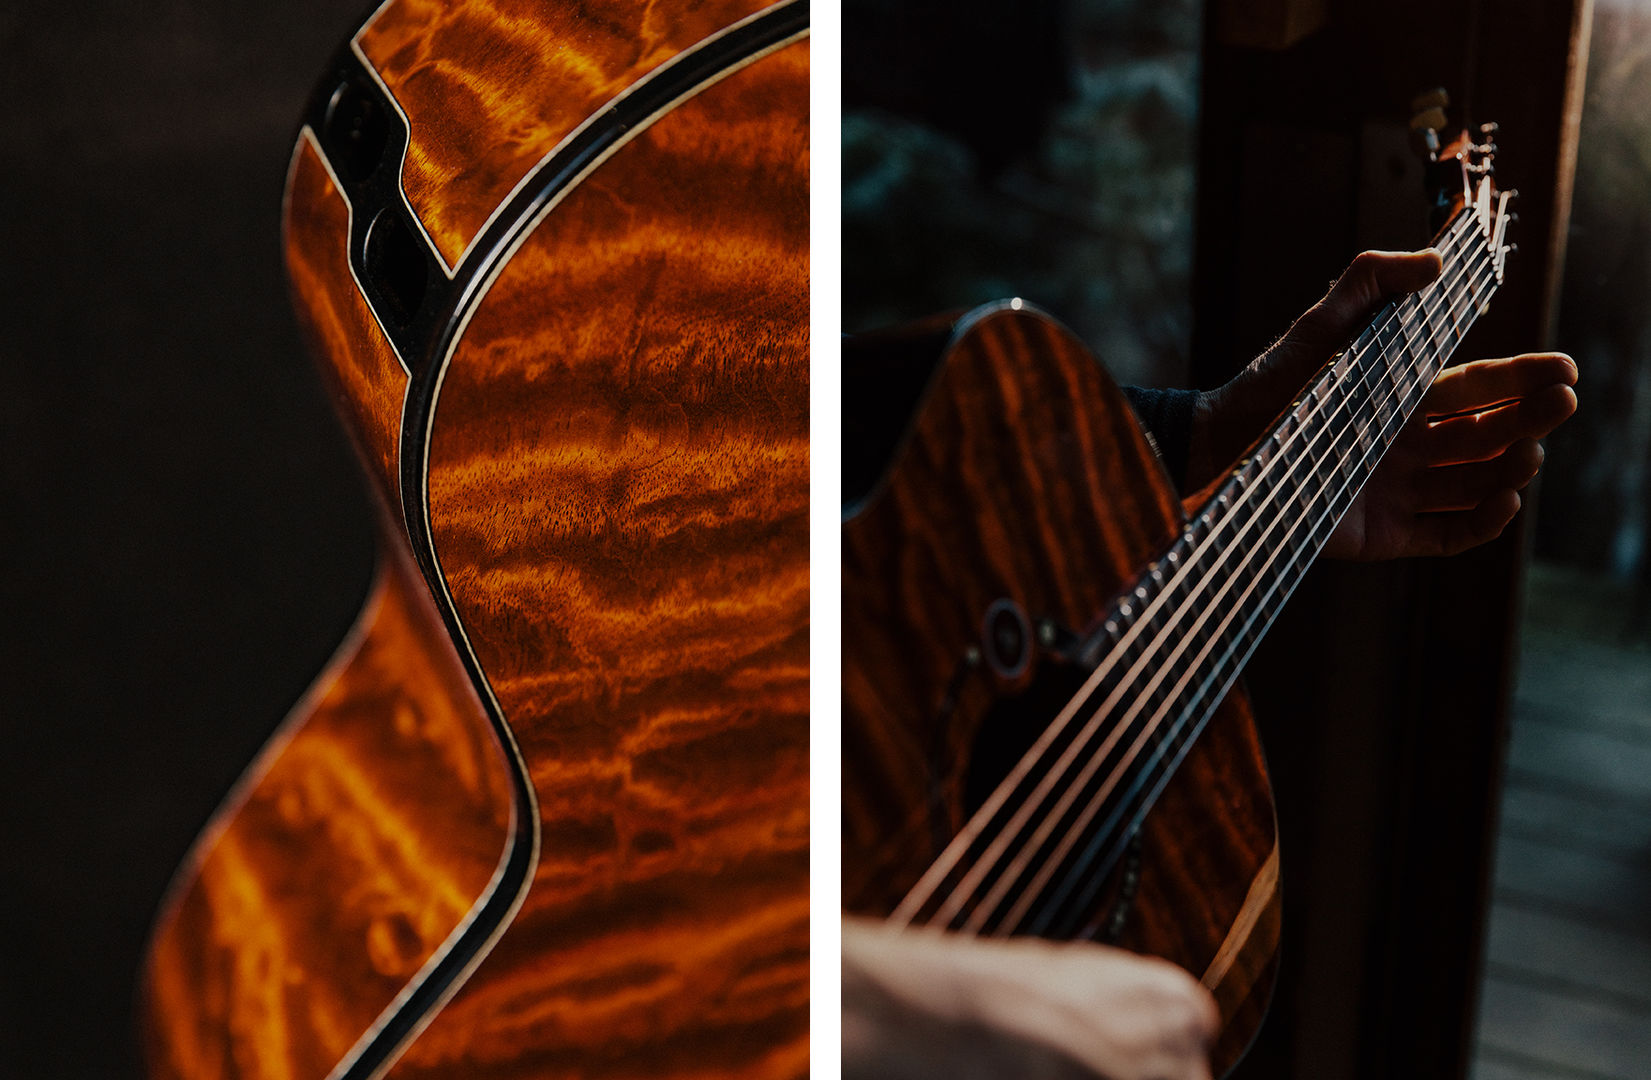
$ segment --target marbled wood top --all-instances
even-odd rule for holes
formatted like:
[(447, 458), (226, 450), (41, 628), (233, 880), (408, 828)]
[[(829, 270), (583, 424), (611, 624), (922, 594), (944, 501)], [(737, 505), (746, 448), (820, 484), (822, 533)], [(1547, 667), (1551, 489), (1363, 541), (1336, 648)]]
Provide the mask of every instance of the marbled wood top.
[(508, 838), (511, 795), (506, 762), (415, 571), (388, 556), (356, 635), (263, 753), (198, 844), (152, 940), (142, 985), (150, 1078), (319, 1080), (327, 1075), (484, 894)]
[(401, 180), (409, 201), (449, 266), (455, 266), (490, 216), (528, 171), (572, 132), (641, 77), (689, 47), (769, 5), (772, 0), (683, 0), (667, 5), (618, 0), (554, 3), (543, 0), (393, 0), (359, 33), (358, 44), (409, 118), (412, 133)]
[(373, 480), (391, 508), (400, 509), (398, 463), (403, 405), (408, 377), (354, 280), (348, 260), (349, 207), (328, 172), (307, 130), (298, 140), (288, 178), (287, 209), (284, 217), (286, 261), (296, 314), (307, 333), (312, 350)]
[(808, 840), (808, 49), (804, 41), (764, 58), (691, 99), (618, 152), (541, 223), (486, 297), (451, 362), (438, 404), (431, 452), (430, 505), (435, 546), (459, 614), (528, 763), (543, 814), (543, 856), (521, 912), (473, 976), (394, 1067), (391, 1076), (792, 1077), (807, 1072)]

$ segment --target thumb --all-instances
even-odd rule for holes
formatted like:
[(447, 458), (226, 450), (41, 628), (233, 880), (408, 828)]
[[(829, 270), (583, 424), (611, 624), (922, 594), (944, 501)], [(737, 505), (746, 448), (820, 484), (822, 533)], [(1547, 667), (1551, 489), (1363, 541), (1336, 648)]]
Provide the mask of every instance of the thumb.
[(1260, 359), (1258, 366), (1283, 369), (1267, 375), (1300, 384), (1338, 349), (1347, 343), (1389, 296), (1418, 291), (1438, 278), (1443, 267), (1440, 253), (1432, 248), (1410, 253), (1367, 251), (1358, 255), (1331, 288), (1326, 296), (1299, 318), (1283, 338)]

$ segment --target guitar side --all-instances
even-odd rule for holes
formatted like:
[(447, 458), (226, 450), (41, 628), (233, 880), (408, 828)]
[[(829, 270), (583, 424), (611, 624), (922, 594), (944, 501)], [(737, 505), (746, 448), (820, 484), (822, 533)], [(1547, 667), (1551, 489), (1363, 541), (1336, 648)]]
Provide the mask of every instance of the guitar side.
[[(298, 711), (199, 843), (156, 930), (143, 980), (151, 1070), (156, 1077), (598, 1076), (791, 1078), (807, 1072), (808, 281), (806, 4), (708, 0), (669, 15), (637, 3), (537, 4), (501, 24), (485, 2), (388, 0), (337, 56), (299, 135), (288, 180), (286, 248), (296, 307), (359, 451), (381, 512), (384, 577), (359, 635), (324, 683), (379, 687), (338, 712), (321, 689)], [(316, 734), (340, 726), (360, 742), (361, 770), (393, 769), (394, 780), (349, 789), (359, 800), (282, 837), (265, 811), (333, 754)], [(432, 670), (444, 673), (453, 721), (476, 760), (455, 781), (445, 757), (417, 773), (403, 746), (406, 708), (423, 709)], [(372, 236), (386, 219), (413, 241), (412, 272), (377, 274)], [(385, 610), (428, 647), (416, 653), (377, 648)], [(366, 836), (352, 862), (330, 861), (314, 834)], [(392, 132), (372, 162), (352, 161), (351, 123), (369, 150), (385, 116)], [(371, 924), (374, 905), (417, 909), (402, 922)], [(466, 783), (486, 791), (485, 806), (457, 806)], [(429, 812), (400, 830), (401, 802)], [(293, 915), (258, 915), (251, 894)]]
[[(1064, 702), (1078, 668), (1062, 661), (1056, 642), (1082, 637), (1119, 591), (1179, 534), (1182, 507), (1123, 396), (1072, 336), (1042, 315), (1005, 306), (974, 312), (948, 347), (880, 484), (843, 527), (844, 907), (856, 914), (887, 916), (964, 824), (980, 789), (989, 790)], [(1193, 748), (1142, 827), (1140, 883), (1116, 943), (1175, 961), (1210, 986), (1222, 1013), (1222, 1031), (1213, 1055), (1217, 1076), (1231, 1068), (1255, 1035), (1271, 993), (1279, 933), (1277, 834), (1262, 751), (1245, 701), (1234, 692)], [(997, 638), (992, 612), (1014, 611), (1022, 630)]]

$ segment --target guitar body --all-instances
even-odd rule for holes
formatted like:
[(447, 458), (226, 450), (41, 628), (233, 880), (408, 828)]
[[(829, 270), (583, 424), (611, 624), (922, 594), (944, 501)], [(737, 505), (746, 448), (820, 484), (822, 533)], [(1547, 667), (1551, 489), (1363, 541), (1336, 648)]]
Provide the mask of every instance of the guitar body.
[[(844, 807), (843, 812), (844, 909), (854, 914), (889, 915), (1075, 690), (1089, 668), (1061, 652), (1060, 643), (1085, 636), (1112, 601), (1181, 532), (1182, 505), (1123, 396), (1075, 338), (1043, 315), (1005, 305), (971, 312), (947, 346), (880, 481), (843, 526)], [(1278, 852), (1271, 793), (1259, 740), (1245, 702), (1237, 691), (1228, 697), (1162, 793), (1140, 832), (1138, 885), (1113, 887), (1107, 905), (1124, 913), (1115, 944), (1170, 959), (1206, 982), (1220, 1005), (1224, 1025), (1213, 1055), (1216, 1076), (1230, 1069), (1254, 1036), (1271, 993), (1279, 934)]]
[(382, 520), (380, 576), (356, 632), (214, 819), (179, 873), (154, 932), (142, 987), (152, 1077), (798, 1077), (808, 1070), (808, 54), (806, 5), (740, 2), (517, 4), (508, 19), (482, 0), (389, 0), (333, 59), (297, 139), (286, 189), (285, 246), (296, 307), (365, 465)]

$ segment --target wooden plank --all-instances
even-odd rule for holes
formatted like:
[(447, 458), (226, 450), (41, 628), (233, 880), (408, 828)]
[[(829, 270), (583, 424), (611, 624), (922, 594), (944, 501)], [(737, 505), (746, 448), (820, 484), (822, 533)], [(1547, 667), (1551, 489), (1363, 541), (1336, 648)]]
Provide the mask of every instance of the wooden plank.
[[(1626, 721), (1643, 731), (1651, 731), (1651, 667), (1643, 651), (1622, 646), (1595, 627), (1577, 626), (1571, 631), (1541, 629), (1528, 620), (1522, 655), (1516, 716), (1523, 716), (1527, 710), (1577, 719), (1598, 718)], [(1602, 620), (1611, 618), (1608, 613), (1589, 607), (1582, 614)]]
[(1645, 1077), (1645, 1063), (1651, 1060), (1651, 1027), (1642, 1015), (1590, 1001), (1584, 1001), (1492, 978), (1485, 983), (1479, 1033), (1483, 1048), (1510, 1052), (1606, 1077), (1632, 1080)]
[(1502, 806), (1501, 829), (1503, 836), (1575, 848), (1630, 860), (1651, 849), (1651, 808), (1609, 797), (1580, 785), (1559, 785), (1533, 774), (1511, 771)]
[(1581, 1069), (1535, 1056), (1487, 1045), (1482, 1042), (1478, 1045), (1471, 1080), (1617, 1080), (1617, 1078), (1586, 1069)]
[(1524, 716), (1515, 727), (1509, 754), (1509, 766), (1524, 772), (1575, 784), (1592, 786), (1610, 793), (1651, 804), (1651, 746), (1588, 731), (1570, 730)]
[(1495, 882), (1498, 902), (1518, 896), (1522, 906), (1542, 908), (1552, 913), (1566, 913), (1606, 924), (1617, 930), (1637, 937), (1651, 938), (1651, 907), (1645, 898), (1651, 897), (1651, 866), (1559, 846), (1504, 836), (1499, 845)]
[(1609, 928), (1521, 906), (1513, 901), (1494, 905), (1489, 928), (1488, 957), (1492, 973), (1505, 980), (1552, 988), (1615, 1003), (1626, 1009), (1638, 1009), (1651, 1023), (1651, 941)]

